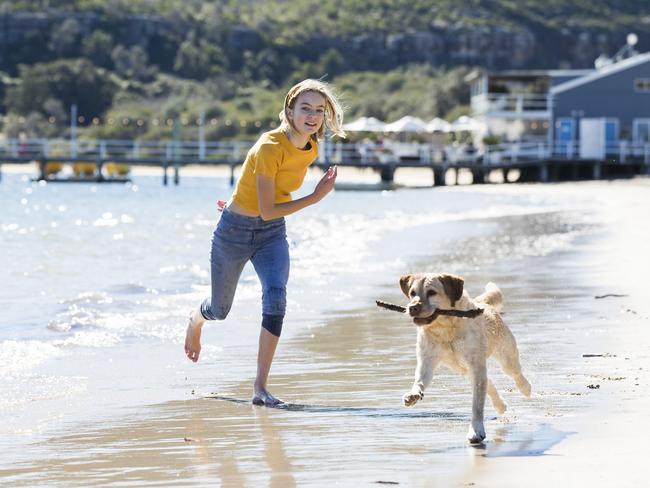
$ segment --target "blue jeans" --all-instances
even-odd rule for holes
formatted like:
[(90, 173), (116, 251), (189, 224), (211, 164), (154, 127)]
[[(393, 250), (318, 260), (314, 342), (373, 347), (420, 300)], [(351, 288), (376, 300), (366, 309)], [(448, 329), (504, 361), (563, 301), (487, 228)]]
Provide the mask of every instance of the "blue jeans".
[(286, 308), (286, 289), (290, 266), (288, 245), (284, 218), (265, 221), (259, 217), (247, 217), (224, 209), (220, 220), (213, 234), (210, 260), (211, 264), (211, 297), (203, 301), (201, 308), (202, 315), (208, 320), (224, 320), (230, 311), (239, 278), (246, 263), (250, 260), (261, 282), (263, 294), (262, 298), (263, 326), (273, 334), (279, 337)]

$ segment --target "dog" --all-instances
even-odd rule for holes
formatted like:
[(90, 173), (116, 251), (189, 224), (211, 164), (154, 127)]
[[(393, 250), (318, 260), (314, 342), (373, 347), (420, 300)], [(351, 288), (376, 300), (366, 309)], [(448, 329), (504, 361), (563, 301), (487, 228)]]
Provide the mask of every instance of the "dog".
[[(487, 359), (493, 355), (506, 374), (513, 378), (518, 389), (526, 398), (531, 396), (531, 385), (522, 373), (516, 341), (511, 331), (504, 323), (501, 316), (502, 296), (500, 289), (492, 282), (486, 284), (484, 293), (472, 299), (464, 288), (464, 279), (455, 275), (422, 273), (405, 275), (400, 278), (400, 287), (410, 301), (405, 309), (417, 327), (417, 364), (414, 381), (410, 391), (402, 396), (403, 404), (408, 407), (413, 406), (424, 397), (425, 388), (431, 383), (435, 368), (441, 363), (469, 378), (473, 388), (472, 417), (467, 436), (468, 441), (472, 444), (480, 444), (485, 440), (484, 415), (485, 396), (487, 392), (496, 411), (502, 415), (508, 407), (487, 376)], [(474, 318), (466, 318), (434, 314), (437, 309), (448, 310), (473, 310), (478, 308), (484, 311)]]

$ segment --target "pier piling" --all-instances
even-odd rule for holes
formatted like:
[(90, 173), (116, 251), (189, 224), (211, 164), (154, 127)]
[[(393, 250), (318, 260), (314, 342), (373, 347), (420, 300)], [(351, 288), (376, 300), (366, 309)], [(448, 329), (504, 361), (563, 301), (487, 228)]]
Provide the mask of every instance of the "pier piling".
[(592, 179), (596, 180), (600, 180), (602, 177), (602, 164), (597, 161), (593, 163), (592, 170)]
[[(445, 179), (447, 167), (443, 166), (433, 166), (434, 178), (434, 186), (445, 186), (446, 182), (445, 183)], [(458, 184), (458, 171), (456, 168), (456, 184)]]
[(540, 181), (545, 183), (549, 181), (549, 169), (547, 164), (543, 162), (540, 166), (539, 170), (540, 174)]

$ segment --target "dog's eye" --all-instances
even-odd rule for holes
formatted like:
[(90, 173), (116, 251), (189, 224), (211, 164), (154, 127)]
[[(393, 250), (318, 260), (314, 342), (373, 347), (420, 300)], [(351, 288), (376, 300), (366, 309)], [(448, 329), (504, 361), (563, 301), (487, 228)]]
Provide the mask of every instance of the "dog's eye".
[(411, 296), (409, 297), (413, 297), (416, 296), (416, 292), (415, 290), (411, 290), (409, 294)]
[(436, 291), (434, 290), (428, 290), (427, 295), (428, 297), (432, 297), (432, 296), (436, 295)]

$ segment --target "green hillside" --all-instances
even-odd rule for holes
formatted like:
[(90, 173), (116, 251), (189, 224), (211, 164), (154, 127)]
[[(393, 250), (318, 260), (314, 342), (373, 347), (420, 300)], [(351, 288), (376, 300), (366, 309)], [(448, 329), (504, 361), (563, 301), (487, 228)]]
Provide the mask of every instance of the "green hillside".
[(623, 44), (628, 31), (638, 34), (640, 51), (650, 47), (650, 3), (645, 0), (536, 1), (530, 0), (389, 0), (293, 0), (202, 1), (194, 0), (16, 0), (0, 2), (0, 110), (3, 132), (13, 137), (21, 131), (37, 137), (66, 134), (71, 103), (78, 106), (82, 134), (90, 136), (154, 138), (171, 137), (170, 119), (186, 120), (181, 126), (182, 137), (195, 137), (197, 118), (203, 113), (208, 121), (208, 138), (249, 138), (276, 120), (283, 94), (292, 83), (306, 77), (322, 77), (334, 83), (344, 97), (349, 117), (369, 114), (388, 121), (409, 113), (426, 118), (460, 112), (470, 97), (463, 78), (474, 66), (493, 70), (513, 68), (586, 68), (601, 53), (612, 54)]

